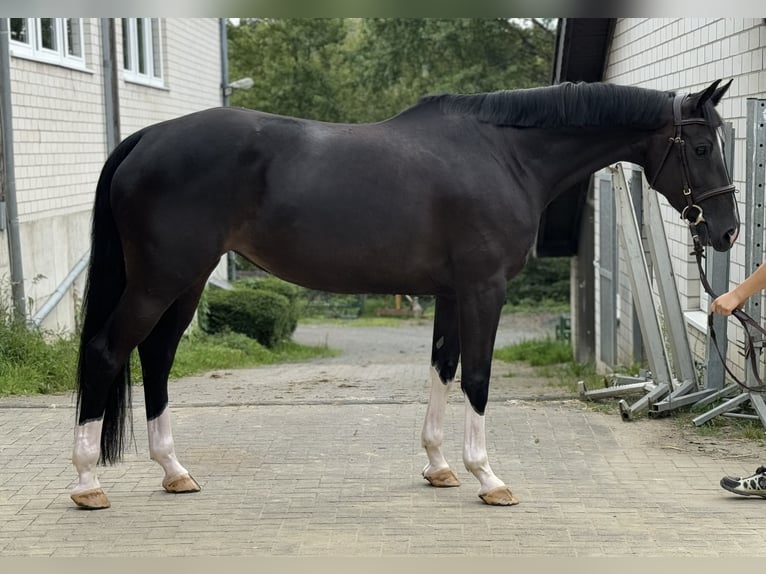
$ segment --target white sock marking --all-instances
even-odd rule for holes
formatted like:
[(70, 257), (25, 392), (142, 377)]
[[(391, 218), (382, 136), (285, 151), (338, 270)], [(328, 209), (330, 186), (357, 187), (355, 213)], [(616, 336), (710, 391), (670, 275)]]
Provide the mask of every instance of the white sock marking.
[(101, 487), (96, 475), (95, 470), (100, 454), (100, 442), (103, 423), (103, 419), (76, 425), (74, 431), (74, 443), (72, 461), (78, 474), (78, 482), (72, 489), (72, 493), (79, 493)]
[(166, 407), (160, 416), (147, 421), (149, 449), (150, 458), (161, 465), (165, 473), (165, 480), (171, 479), (189, 473), (178, 461), (175, 453), (168, 408)]
[(425, 475), (450, 467), (441, 452), (441, 448), (443, 441), (443, 422), (447, 404), (447, 398), (453, 381), (443, 383), (436, 369), (431, 367), (431, 390), (424, 425), (421, 436), (421, 444), (425, 448), (429, 461), (423, 471)]
[(474, 475), (480, 482), (480, 494), (484, 494), (494, 489), (505, 485), (494, 473), (490, 467), (486, 448), (485, 427), (485, 417), (476, 413), (466, 396), (465, 403), (465, 437), (463, 455), (463, 459), (466, 469)]

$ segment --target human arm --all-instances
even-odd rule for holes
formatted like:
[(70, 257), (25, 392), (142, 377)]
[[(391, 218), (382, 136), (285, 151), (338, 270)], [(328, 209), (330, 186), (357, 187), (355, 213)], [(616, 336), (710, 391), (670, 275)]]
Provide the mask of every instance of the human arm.
[(762, 263), (756, 270), (741, 283), (731, 290), (715, 299), (711, 305), (711, 311), (717, 313), (724, 315), (731, 315), (738, 308), (740, 308), (749, 297), (758, 292), (766, 289), (766, 264)]

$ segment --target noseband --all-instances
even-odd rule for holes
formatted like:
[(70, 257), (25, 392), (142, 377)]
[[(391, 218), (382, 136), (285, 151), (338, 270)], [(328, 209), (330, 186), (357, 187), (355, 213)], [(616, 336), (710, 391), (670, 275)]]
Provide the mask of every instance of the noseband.
[[(699, 204), (712, 197), (726, 193), (734, 193), (736, 187), (732, 184), (694, 193), (691, 184), (690, 172), (683, 133), (683, 126), (694, 124), (710, 125), (704, 118), (682, 118), (681, 110), (683, 102), (687, 96), (678, 94), (674, 97), (673, 106), (673, 111), (675, 131), (675, 136), (668, 139), (668, 144), (659, 167), (654, 176), (649, 183), (652, 188), (665, 165), (674, 146), (678, 151), (682, 172), (683, 194), (686, 204), (681, 214), (681, 219), (687, 219), (691, 226), (696, 226), (705, 221), (703, 211)], [(697, 210), (697, 217), (692, 217), (690, 213), (692, 209)]]

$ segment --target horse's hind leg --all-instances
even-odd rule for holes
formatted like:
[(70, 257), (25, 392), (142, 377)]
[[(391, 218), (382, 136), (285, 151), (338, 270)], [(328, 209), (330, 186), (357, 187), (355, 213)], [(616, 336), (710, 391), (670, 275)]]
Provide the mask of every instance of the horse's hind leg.
[(457, 305), (455, 298), (437, 297), (436, 301), (432, 349), (431, 390), (421, 440), (429, 461), (423, 471), (423, 476), (432, 486), (443, 487), (459, 486), (460, 482), (450, 468), (441, 451), (443, 439), (443, 421), (447, 404), (447, 397), (455, 376), (460, 354)]
[[(87, 344), (84, 350), (84, 379), (88, 383), (81, 388), (80, 407), (76, 429), (72, 460), (78, 475), (78, 482), (71, 491), (71, 498), (79, 506), (92, 509), (109, 507), (109, 502), (96, 476), (95, 468), (102, 454), (101, 445), (106, 405), (112, 393), (126, 393), (125, 404), (121, 407), (126, 410), (130, 407), (129, 388), (122, 387), (130, 382), (117, 380), (129, 358), (131, 352), (150, 332), (172, 299), (155, 296), (151, 297), (141, 290), (128, 287), (124, 293), (110, 318), (105, 325)], [(121, 449), (121, 431), (111, 433), (115, 438), (106, 444), (113, 452), (106, 452), (103, 460), (113, 462), (118, 459)]]
[(486, 503), (492, 505), (513, 505), (519, 503), (511, 491), (494, 473), (489, 464), (486, 446), (485, 427), (485, 409), (487, 404), (493, 349), (501, 310), (505, 295), (506, 281), (497, 280), (477, 289), (473, 288), (460, 295), (460, 333), (462, 360), (461, 385), (466, 398), (465, 407), (465, 432), (463, 458), (465, 466), (480, 482), (479, 497)]
[(162, 484), (166, 491), (174, 493), (193, 492), (199, 491), (200, 487), (178, 460), (175, 451), (168, 406), (168, 378), (180, 339), (192, 319), (206, 282), (206, 275), (177, 299), (167, 310), (150, 334), (138, 347), (142, 369), (147, 422), (150, 458), (159, 464), (164, 470), (164, 476)]

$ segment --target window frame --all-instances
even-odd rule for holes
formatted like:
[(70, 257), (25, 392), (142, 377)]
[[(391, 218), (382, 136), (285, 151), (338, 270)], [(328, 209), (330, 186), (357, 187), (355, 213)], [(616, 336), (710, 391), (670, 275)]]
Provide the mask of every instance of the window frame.
[[(165, 88), (165, 72), (163, 62), (164, 51), (163, 44), (162, 22), (160, 18), (121, 18), (123, 39), (122, 43), (123, 51), (122, 67), (125, 80), (131, 82), (159, 88)], [(142, 42), (139, 44), (138, 24), (140, 20), (142, 27)], [(142, 53), (144, 71), (139, 70), (140, 64), (139, 57)], [(159, 49), (159, 54), (155, 53), (155, 48)], [(143, 48), (141, 53), (139, 47)]]
[[(84, 31), (84, 18), (53, 18), (54, 48), (43, 47), (42, 18), (19, 18), (25, 21), (27, 42), (9, 38), (9, 45), (11, 56), (24, 58), (50, 64), (82, 70), (86, 70)], [(70, 54), (69, 33), (69, 28), (75, 22), (79, 29), (77, 36), (79, 45), (77, 49), (80, 55)], [(9, 31), (11, 27), (11, 21), (16, 18), (8, 18)]]

